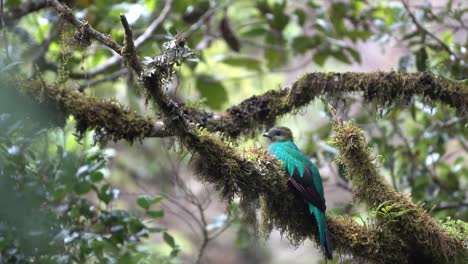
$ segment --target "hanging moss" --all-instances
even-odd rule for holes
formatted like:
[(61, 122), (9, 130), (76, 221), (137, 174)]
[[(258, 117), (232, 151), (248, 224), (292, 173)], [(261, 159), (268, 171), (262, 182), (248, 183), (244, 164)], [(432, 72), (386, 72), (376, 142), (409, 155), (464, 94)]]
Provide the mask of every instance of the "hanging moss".
[[(274, 227), (290, 240), (292, 244), (298, 246), (307, 238), (317, 239), (316, 223), (302, 200), (288, 189), (287, 177), (281, 167), (280, 163), (263, 148), (257, 148), (239, 151), (224, 141), (222, 136), (217, 136), (205, 128), (201, 129), (194, 125), (183, 106), (178, 105), (158, 88), (160, 83), (156, 75), (143, 78), (143, 83), (165, 116), (164, 122), (194, 156), (192, 163), (200, 181), (213, 184), (215, 188), (228, 205), (235, 197), (239, 197), (244, 218), (254, 231), (259, 224), (261, 236), (266, 237)], [(399, 238), (368, 227), (359, 227), (354, 222), (336, 221), (330, 221), (329, 226), (330, 230), (335, 230), (339, 233), (349, 229), (344, 241), (338, 235), (332, 237), (337, 250), (344, 253), (354, 254), (374, 263), (392, 263), (409, 259), (405, 249), (393, 251), (402, 247)], [(261, 200), (262, 207), (260, 222), (257, 222), (256, 208)], [(365, 246), (369, 248), (365, 251), (361, 249)], [(349, 239), (355, 242), (350, 244)]]
[(397, 192), (378, 174), (376, 158), (366, 143), (363, 130), (357, 127), (351, 122), (335, 121), (334, 128), (335, 132), (331, 143), (340, 150), (336, 161), (345, 167), (346, 175), (353, 183), (353, 196), (356, 200), (365, 202), (372, 208), (380, 209), (385, 206), (385, 214), (376, 214), (382, 221), (382, 225), (396, 234), (404, 241), (408, 243), (411, 250), (411, 257), (413, 261), (425, 260), (429, 262), (446, 263), (462, 263), (467, 253), (463, 246), (463, 241), (457, 237), (451, 236), (422, 208), (412, 202), (410, 198)]
[(69, 115), (73, 115), (76, 122), (76, 131), (79, 137), (84, 135), (86, 131), (95, 130), (95, 138), (97, 142), (104, 143), (110, 140), (117, 141), (122, 139), (132, 143), (137, 140), (140, 140), (148, 136), (153, 136), (159, 132), (162, 136), (166, 135), (166, 131), (155, 132), (155, 120), (149, 117), (143, 117), (126, 108), (114, 99), (108, 100), (85, 95), (79, 92), (59, 88), (53, 85), (49, 85), (37, 80), (29, 81), (17, 80), (11, 77), (3, 76), (0, 81), (4, 82), (8, 82), (10, 87), (14, 87), (23, 94), (34, 98), (36, 102), (45, 107), (56, 109), (55, 114), (62, 118), (61, 127), (64, 123), (64, 119)]
[(297, 110), (307, 105), (317, 97), (325, 97), (330, 99), (341, 98), (350, 92), (358, 92), (362, 94), (366, 102), (375, 104), (377, 108), (384, 110), (389, 109), (397, 104), (405, 104), (411, 101), (413, 97), (417, 96), (424, 102), (429, 104), (439, 101), (447, 104), (456, 109), (462, 114), (468, 111), (468, 86), (461, 83), (428, 73), (379, 72), (371, 73), (350, 73), (309, 73), (300, 78), (289, 88), (278, 90), (271, 90), (259, 96), (253, 96), (236, 105), (229, 108), (223, 113), (216, 115), (207, 112), (190, 109), (187, 113), (190, 119), (211, 131), (220, 131), (233, 138), (243, 135), (252, 136), (258, 132), (274, 125), (278, 117)]

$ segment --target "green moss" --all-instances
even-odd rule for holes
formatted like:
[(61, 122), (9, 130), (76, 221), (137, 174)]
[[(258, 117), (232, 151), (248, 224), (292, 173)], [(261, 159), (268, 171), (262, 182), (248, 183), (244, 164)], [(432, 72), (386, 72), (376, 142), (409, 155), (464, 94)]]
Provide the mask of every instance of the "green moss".
[(271, 90), (259, 96), (252, 96), (238, 105), (231, 107), (217, 118), (212, 114), (201, 111), (192, 111), (190, 116), (198, 123), (212, 131), (221, 131), (234, 138), (242, 135), (251, 136), (274, 125), (278, 117), (287, 113), (298, 111), (301, 107), (305, 106), (319, 96), (325, 98), (329, 101), (341, 98), (350, 93), (357, 92), (361, 93), (366, 102), (374, 104), (381, 112), (390, 109), (395, 105), (406, 105), (417, 95), (425, 103), (432, 104), (438, 100), (457, 109), (461, 114), (466, 113), (468, 104), (468, 86), (455, 81), (436, 76), (430, 73), (408, 73), (392, 72), (356, 73), (350, 72), (348, 73), (309, 73), (298, 79), (290, 88), (277, 91)]
[(352, 122), (335, 122), (334, 127), (335, 132), (331, 143), (340, 150), (336, 161), (345, 167), (346, 175), (353, 183), (353, 196), (356, 200), (365, 202), (372, 208), (376, 208), (376, 216), (382, 220), (384, 227), (394, 232), (404, 241), (408, 243), (413, 259), (419, 259), (436, 260), (442, 263), (457, 263), (465, 253), (461, 239), (451, 237), (444, 229), (419, 206), (413, 203), (409, 198), (397, 192), (378, 174), (376, 158), (366, 143), (363, 131), (355, 126)]
[(149, 117), (142, 117), (126, 108), (114, 99), (107, 100), (90, 96), (86, 96), (79, 92), (66, 89), (61, 89), (56, 86), (46, 84), (40, 81), (23, 81), (12, 78), (4, 78), (4, 81), (10, 82), (12, 86), (25, 95), (33, 98), (42, 105), (55, 108), (57, 114), (65, 117), (69, 115), (73, 115), (76, 121), (76, 129), (77, 135), (81, 137), (89, 130), (95, 130), (95, 140), (103, 144), (109, 140), (117, 141), (123, 139), (131, 143), (137, 140), (140, 140), (153, 133), (153, 124), (155, 121)]
[[(366, 263), (370, 262), (379, 263), (409, 263), (409, 252), (403, 241), (386, 229), (375, 229), (370, 226), (363, 226), (359, 225), (349, 218), (343, 217), (327, 217), (328, 227), (334, 239), (336, 237), (340, 239), (333, 240), (334, 244), (338, 252), (351, 254), (357, 259), (357, 263)], [(344, 248), (347, 248), (347, 245), (351, 245), (351, 251), (343, 251)], [(386, 249), (391, 249), (390, 251)]]

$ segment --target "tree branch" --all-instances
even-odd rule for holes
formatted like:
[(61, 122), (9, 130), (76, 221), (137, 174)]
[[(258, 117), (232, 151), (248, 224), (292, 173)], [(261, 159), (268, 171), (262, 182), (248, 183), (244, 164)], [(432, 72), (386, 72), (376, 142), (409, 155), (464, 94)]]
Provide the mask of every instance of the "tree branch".
[(346, 170), (346, 176), (352, 181), (353, 197), (368, 204), (372, 208), (379, 210), (384, 206), (389, 210), (377, 215), (382, 222), (384, 229), (390, 229), (404, 241), (408, 242), (412, 261), (420, 261), (425, 260), (429, 262), (434, 261), (440, 263), (461, 261), (465, 253), (463, 241), (450, 235), (431, 217), (419, 206), (415, 204), (407, 197), (397, 192), (379, 175), (376, 163), (376, 157), (372, 154), (372, 150), (368, 147), (364, 137), (364, 131), (356, 126), (351, 122), (343, 122), (335, 117), (334, 128), (335, 132), (332, 141), (339, 151), (337, 162), (344, 165)]
[(4, 15), (5, 24), (8, 26), (12, 25), (14, 21), (19, 19), (24, 16), (44, 8), (47, 7), (47, 0), (37, 0), (33, 1), (28, 1), (17, 6), (7, 11)]
[[(311, 73), (305, 75), (294, 83), (291, 88), (283, 89), (279, 91), (270, 91), (260, 96), (254, 96), (233, 107), (227, 109), (225, 113), (217, 114), (201, 112), (194, 109), (183, 108), (191, 121), (196, 122), (210, 131), (219, 131), (234, 138), (243, 134), (252, 135), (273, 125), (278, 117), (305, 106), (318, 96), (339, 97), (346, 93), (353, 92), (362, 92), (365, 100), (375, 102), (380, 107), (389, 107), (398, 102), (407, 102), (414, 96), (419, 96), (426, 102), (433, 102), (439, 100), (455, 108), (463, 114), (467, 111), (468, 99), (468, 87), (461, 83), (428, 73), (418, 73), (379, 72), (375, 73)], [(60, 15), (60, 9), (68, 17), (70, 22), (78, 28), (82, 25), (73, 15), (68, 7), (63, 6), (55, 0), (49, 0), (59, 5), (57, 11)], [(168, 0), (160, 16), (152, 24), (151, 31), (159, 25), (156, 21), (163, 21), (170, 10), (171, 1)], [(143, 43), (144, 38), (138, 38), (135, 42), (135, 49), (139, 43)], [(98, 32), (91, 37), (103, 37), (102, 33)], [(87, 29), (93, 29), (88, 24)], [(132, 68), (138, 72), (138, 67)]]
[(419, 22), (416, 17), (410, 9), (407, 2), (405, 0), (401, 0), (402, 3), (409, 16), (413, 23), (418, 29), (420, 31), (427, 35), (437, 42), (437, 44), (454, 58), (458, 61), (460, 60), (458, 57), (443, 41), (428, 30), (420, 23)]
[[(167, 18), (172, 10), (172, 5), (174, 0), (166, 0), (163, 8), (160, 13), (146, 29), (143, 34), (138, 37), (134, 42), (135, 49), (137, 49), (149, 40), (154, 33)], [(122, 59), (122, 57), (118, 55), (113, 55), (113, 56), (98, 66), (92, 69), (85, 73), (77, 73), (75, 72), (70, 74), (70, 78), (77, 79), (92, 78), (107, 71), (108, 70), (117, 66), (118, 66)]]
[(142, 71), (142, 66), (136, 53), (136, 49), (135, 45), (133, 41), (133, 33), (127, 20), (125, 16), (126, 15), (120, 14), (120, 19), (125, 31), (124, 40), (124, 46), (121, 51), (121, 53), (122, 57), (126, 59), (127, 62), (132, 69), (134, 69), (138, 76), (139, 75), (140, 75)]
[(67, 21), (78, 29), (80, 29), (94, 39), (115, 51), (119, 56), (121, 53), (122, 46), (117, 43), (109, 36), (97, 31), (93, 28), (85, 20), (84, 22), (75, 17), (70, 8), (65, 5), (61, 4), (58, 0), (48, 0), (48, 4), (54, 7), (58, 15), (63, 19)]
[(195, 121), (205, 127), (210, 131), (220, 131), (232, 137), (236, 137), (243, 134), (254, 135), (256, 131), (267, 128), (273, 125), (278, 117), (296, 110), (306, 105), (319, 96), (328, 98), (341, 97), (348, 93), (360, 91), (367, 102), (375, 102), (378, 107), (388, 108), (397, 103), (407, 103), (415, 96), (419, 96), (425, 103), (432, 103), (440, 101), (451, 106), (456, 109), (462, 114), (466, 113), (468, 109), (468, 86), (461, 83), (428, 73), (407, 73), (391, 72), (357, 73), (349, 72), (347, 73), (310, 73), (305, 75), (292, 84), (292, 87), (279, 90), (271, 90), (259, 96), (253, 96), (219, 114), (203, 113), (189, 109), (185, 110)]
[[(175, 135), (195, 156), (194, 165), (202, 181), (213, 184), (227, 202), (232, 201), (234, 197), (239, 197), (244, 209), (244, 214), (255, 214), (258, 202), (262, 201), (262, 226), (263, 234), (267, 234), (274, 227), (287, 236), (293, 244), (298, 245), (313, 234), (317, 237), (313, 218), (309, 215), (306, 204), (287, 189), (287, 177), (284, 173), (279, 162), (263, 149), (256, 149), (239, 151), (211, 133), (196, 126), (189, 114), (189, 110), (173, 101), (163, 90), (171, 79), (172, 68), (178, 58), (160, 57), (154, 59), (152, 68), (142, 76), (142, 82), (150, 97), (156, 102), (164, 116), (164, 121), (167, 131)], [(349, 171), (355, 170), (359, 175), (351, 174), (355, 178), (358, 197), (376, 207), (387, 199), (395, 204), (395, 208), (404, 213), (398, 216), (397, 222), (388, 224), (391, 230), (360, 226), (348, 219), (328, 217), (332, 240), (338, 251), (352, 254), (374, 262), (410, 262), (409, 253), (414, 258), (432, 256), (443, 261), (449, 259), (461, 258), (464, 253), (462, 242), (451, 237), (439, 227), (434, 220), (400, 194), (396, 193), (378, 176), (362, 136), (363, 131), (351, 126), (335, 126), (341, 149), (340, 160), (347, 165)], [(439, 99), (463, 112), (466, 110), (467, 90), (465, 85), (428, 74), (372, 73), (368, 74), (362, 73), (333, 74), (313, 73), (305, 76), (297, 81), (290, 89), (270, 92), (260, 99), (264, 101), (260, 108), (254, 105), (258, 99), (253, 97), (236, 108), (253, 107), (257, 116), (269, 107), (273, 114), (267, 116), (267, 122), (274, 122), (276, 117), (305, 105), (319, 95), (340, 96), (344, 93), (362, 91), (365, 99), (376, 102), (383, 107), (389, 107), (393, 102), (409, 100), (413, 95), (421, 95), (424, 101), (433, 101)], [(86, 113), (89, 109), (83, 109), (65, 104), (65, 111), (75, 110), (79, 113)], [(364, 190), (365, 185), (377, 188), (377, 194)], [(175, 42), (174, 50), (183, 49), (183, 42)], [(55, 97), (61, 96), (62, 91), (55, 89)], [(247, 122), (247, 128), (255, 127), (253, 122)], [(358, 164), (360, 160), (369, 163), (365, 166)], [(241, 113), (251, 118), (251, 113)], [(236, 113), (232, 107), (228, 113)], [(376, 195), (374, 202), (369, 200)]]
[[(239, 197), (242, 203), (247, 204), (244, 208), (255, 208), (259, 200), (263, 198), (262, 226), (263, 234), (267, 235), (274, 226), (288, 237), (293, 244), (298, 245), (313, 234), (317, 233), (313, 224), (315, 220), (308, 213), (306, 204), (300, 199), (288, 191), (286, 179), (279, 162), (262, 149), (257, 149), (241, 152), (230, 147), (207, 131), (195, 128), (179, 105), (178, 105), (159, 89), (160, 81), (154, 76), (144, 77), (143, 83), (164, 114), (169, 128), (196, 157), (194, 165), (201, 180), (208, 183), (212, 183), (226, 201), (230, 202), (235, 197)], [(335, 234), (332, 239), (338, 250), (343, 252), (352, 254), (376, 262), (403, 261), (407, 259), (407, 251), (397, 237), (393, 237), (385, 232), (367, 227), (359, 226), (350, 219), (329, 217), (329, 229)]]
[[(146, 137), (167, 137), (172, 135), (166, 129), (164, 123), (147, 116), (143, 117), (127, 109), (115, 100), (106, 100), (99, 98), (84, 95), (79, 92), (66, 89), (60, 89), (54, 86), (45, 84), (39, 81), (23, 81), (13, 80), (7, 76), (0, 76), (0, 82), (8, 84), (4, 87), (11, 87), (17, 90), (23, 94), (32, 98), (42, 106), (54, 109), (53, 113), (59, 114), (62, 124), (68, 116), (72, 114), (76, 122), (76, 131), (81, 137), (88, 130), (95, 130), (95, 138), (97, 142), (106, 142), (109, 140), (117, 141), (122, 139), (131, 143)], [(49, 120), (54, 119), (49, 116)]]

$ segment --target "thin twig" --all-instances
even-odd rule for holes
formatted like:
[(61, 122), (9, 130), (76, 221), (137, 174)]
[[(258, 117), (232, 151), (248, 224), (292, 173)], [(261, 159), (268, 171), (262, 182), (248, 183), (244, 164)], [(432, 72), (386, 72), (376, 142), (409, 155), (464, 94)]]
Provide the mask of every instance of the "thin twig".
[(204, 25), (205, 21), (216, 13), (216, 12), (229, 6), (230, 2), (231, 1), (227, 0), (226, 2), (220, 5), (214, 7), (210, 9), (206, 12), (199, 18), (197, 22), (194, 23), (188, 30), (181, 34), (186, 39), (190, 37), (199, 29)]
[(48, 0), (48, 3), (54, 7), (58, 14), (61, 18), (66, 20), (78, 29), (82, 30), (94, 39), (115, 51), (116, 53), (121, 54), (122, 46), (115, 42), (111, 37), (100, 32), (91, 27), (88, 22), (79, 20), (73, 13), (69, 7), (61, 3), (57, 0)]
[(120, 19), (125, 31), (124, 40), (124, 45), (121, 52), (122, 57), (124, 57), (131, 68), (134, 69), (137, 74), (140, 75), (143, 69), (140, 61), (136, 53), (136, 49), (135, 45), (133, 41), (133, 33), (127, 20), (124, 14), (120, 14)]
[[(154, 33), (167, 18), (172, 10), (172, 5), (174, 0), (167, 0), (159, 16), (155, 18), (149, 26), (144, 32), (144, 33), (137, 38), (134, 42), (135, 49), (137, 49), (146, 42), (151, 39), (151, 38)], [(121, 62), (122, 58), (119, 54), (115, 54), (103, 63), (85, 73), (71, 73), (70, 77), (74, 79), (78, 79), (91, 78), (103, 73), (108, 70), (116, 66)]]
[(413, 14), (405, 0), (401, 0), (402, 3), (405, 9), (410, 17), (412, 21), (419, 30), (426, 34), (438, 43), (441, 48), (442, 48), (455, 58), (455, 60), (459, 61), (458, 55), (454, 53), (443, 41), (428, 30), (420, 23), (419, 22), (414, 14)]
[(11, 9), (5, 12), (4, 17), (6, 26), (10, 26), (14, 23), (13, 22), (19, 19), (24, 16), (47, 7), (47, 0), (37, 0), (33, 1), (28, 1), (24, 3), (22, 3)]
[(172, 8), (172, 5), (174, 0), (166, 0), (163, 9), (162, 9), (160, 14), (148, 27), (143, 34), (138, 37), (135, 41), (135, 47), (137, 48), (139, 47), (151, 38), (151, 37), (154, 33), (164, 21), (165, 21), (169, 14)]
[(83, 91), (87, 88), (91, 88), (90, 87), (104, 82), (113, 81), (124, 75), (128, 73), (128, 69), (124, 68), (116, 71), (103, 77), (104, 78), (97, 79), (93, 79), (82, 84), (76, 89), (79, 91)]
[(200, 264), (206, 248), (209, 242), (210, 242), (210, 238), (208, 234), (207, 228), (206, 228), (208, 224), (205, 217), (203, 208), (202, 208), (201, 204), (197, 204), (197, 208), (198, 208), (201, 220), (204, 226), (202, 230), (202, 234), (203, 238), (202, 243), (199, 249), (196, 263), (199, 264)]
[(462, 202), (464, 201), (450, 204), (440, 205), (433, 208), (435, 209), (432, 209), (432, 212), (436, 212), (444, 210), (452, 209), (456, 209), (462, 207), (468, 207), (468, 202)]

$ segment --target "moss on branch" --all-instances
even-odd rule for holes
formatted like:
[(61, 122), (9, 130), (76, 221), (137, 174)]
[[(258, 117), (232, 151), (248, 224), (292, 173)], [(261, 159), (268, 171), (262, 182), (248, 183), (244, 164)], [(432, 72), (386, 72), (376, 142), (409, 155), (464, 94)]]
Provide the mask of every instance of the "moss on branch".
[(338, 148), (339, 152), (337, 162), (345, 166), (346, 176), (353, 182), (353, 197), (359, 201), (363, 201), (372, 208), (379, 210), (384, 207), (388, 209), (383, 213), (377, 214), (381, 221), (384, 228), (392, 231), (409, 245), (412, 262), (423, 261), (427, 263), (462, 263), (468, 254), (461, 239), (450, 235), (422, 208), (412, 202), (410, 198), (395, 191), (378, 173), (376, 158), (366, 143), (363, 130), (357, 127), (351, 122), (344, 122), (335, 119), (334, 128), (335, 133), (333, 137), (332, 144)]
[(48, 85), (40, 81), (33, 81), (17, 80), (9, 76), (1, 75), (0, 80), (7, 87), (15, 89), (24, 95), (33, 98), (35, 102), (45, 108), (49, 108), (51, 115), (48, 120), (55, 120), (55, 125), (61, 126), (65, 123), (65, 119), (71, 114), (76, 120), (76, 132), (81, 136), (88, 130), (95, 130), (95, 137), (98, 142), (104, 142), (110, 140), (116, 141), (123, 139), (131, 143), (146, 137), (161, 137), (170, 135), (165, 129), (163, 123), (150, 117), (144, 117), (126, 108), (115, 100), (107, 100), (85, 95), (79, 92)]
[[(267, 236), (273, 228), (277, 229), (290, 240), (292, 244), (298, 246), (307, 238), (317, 239), (316, 221), (308, 213), (307, 205), (298, 197), (288, 190), (287, 177), (284, 173), (279, 162), (263, 149), (256, 149), (239, 151), (225, 142), (219, 137), (205, 129), (197, 127), (191, 121), (184, 108), (176, 103), (163, 93), (159, 78), (154, 75), (144, 77), (143, 82), (150, 95), (159, 106), (165, 117), (165, 123), (168, 127), (194, 155), (194, 165), (199, 179), (203, 182), (213, 184), (222, 197), (229, 203), (235, 197), (239, 197), (243, 208), (249, 219), (255, 218), (257, 205), (261, 201), (262, 206), (261, 227), (263, 236)], [(333, 234), (332, 239), (336, 249), (340, 252), (354, 255), (367, 261), (375, 263), (393, 263), (397, 261), (404, 263), (408, 262), (408, 255), (407, 250), (399, 238), (385, 231), (366, 226), (360, 226), (348, 218), (330, 218), (329, 227)], [(257, 223), (249, 223), (255, 227)]]
[(198, 113), (192, 110), (190, 116), (197, 122), (211, 131), (220, 131), (232, 137), (236, 137), (240, 135), (252, 135), (258, 131), (272, 126), (278, 117), (296, 110), (308, 104), (317, 97), (322, 96), (330, 98), (339, 98), (350, 92), (360, 92), (366, 101), (375, 103), (379, 108), (388, 108), (397, 103), (407, 103), (415, 96), (419, 96), (426, 104), (440, 101), (456, 109), (462, 114), (468, 111), (468, 86), (461, 83), (428, 73), (377, 72), (373, 73), (359, 73), (349, 72), (347, 73), (309, 73), (297, 80), (290, 88), (274, 91), (268, 91), (262, 95), (250, 97), (238, 105), (230, 107), (226, 112), (219, 115), (215, 115), (208, 113)]
[[(219, 137), (214, 136), (210, 131), (221, 131), (233, 138), (242, 134), (250, 134), (275, 123), (277, 117), (303, 107), (318, 96), (339, 97), (348, 92), (362, 92), (365, 100), (374, 102), (381, 107), (389, 107), (398, 102), (406, 102), (416, 95), (426, 102), (440, 101), (455, 108), (461, 113), (467, 113), (468, 89), (466, 85), (427, 73), (317, 73), (307, 74), (294, 83), (290, 89), (268, 92), (263, 95), (251, 97), (240, 104), (230, 108), (222, 115), (195, 112), (177, 104), (162, 91), (170, 79), (173, 66), (177, 61), (168, 62), (161, 57), (155, 59), (156, 66), (141, 75), (142, 81), (148, 93), (164, 114), (164, 122), (171, 134), (176, 135), (185, 146), (197, 156), (195, 164), (201, 181), (214, 184), (224, 199), (229, 202), (235, 197), (239, 197), (248, 214), (255, 216), (256, 205), (262, 200), (262, 225), (265, 234), (276, 227), (296, 245), (316, 232), (313, 218), (308, 213), (305, 204), (288, 190), (287, 179), (277, 160), (267, 154), (264, 149), (240, 151), (231, 147)], [(397, 220), (384, 224), (389, 229), (361, 226), (347, 218), (327, 218), (336, 250), (377, 263), (414, 262), (426, 259), (444, 262), (460, 260), (466, 252), (459, 238), (452, 237), (421, 209), (404, 196), (395, 192), (377, 173), (370, 150), (366, 146), (362, 131), (347, 122), (336, 126), (335, 144), (340, 148), (339, 161), (346, 165), (349, 177), (353, 182), (356, 196), (375, 208), (385, 202), (391, 202), (394, 209), (401, 213)], [(81, 133), (90, 128), (104, 129), (103, 135), (112, 135), (114, 140), (123, 139), (130, 141), (143, 137), (142, 131), (152, 130), (140, 119), (114, 101), (104, 102), (98, 99), (44, 85), (29, 83), (23, 87), (33, 95), (44, 94), (44, 100), (52, 102), (66, 113), (73, 113), (77, 121), (77, 131)], [(123, 48), (107, 36), (97, 31), (74, 17), (70, 9), (56, 0), (48, 0), (62, 18), (78, 28), (82, 27), (84, 32), (120, 54)], [(131, 124), (144, 126), (133, 133)], [(176, 43), (176, 50), (184, 43)], [(200, 129), (196, 123), (208, 129)]]

